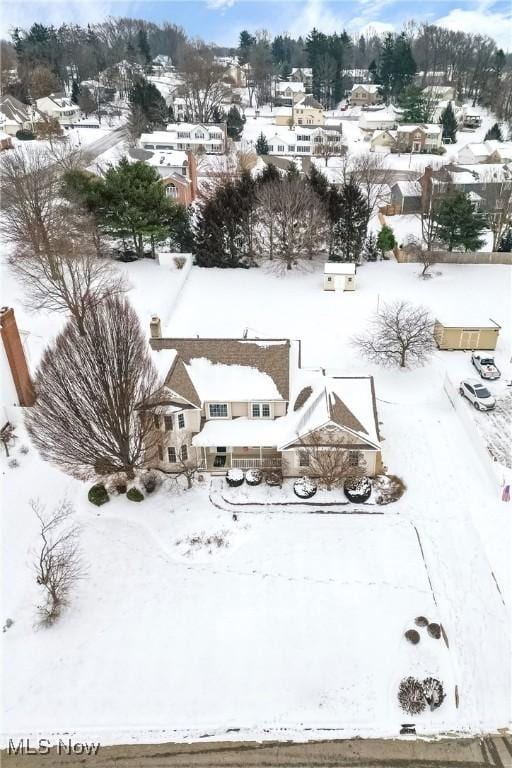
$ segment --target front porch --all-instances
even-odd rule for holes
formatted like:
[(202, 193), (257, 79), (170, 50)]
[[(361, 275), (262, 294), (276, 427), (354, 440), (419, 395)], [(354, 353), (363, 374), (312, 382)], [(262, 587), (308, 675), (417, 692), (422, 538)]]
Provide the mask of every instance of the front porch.
[(274, 449), (270, 448), (239, 448), (235, 450), (212, 448), (202, 448), (202, 461), (203, 465), (207, 471), (217, 472), (224, 472), (231, 468), (238, 468), (243, 470), (254, 469), (280, 469), (282, 466), (282, 459), (281, 454)]

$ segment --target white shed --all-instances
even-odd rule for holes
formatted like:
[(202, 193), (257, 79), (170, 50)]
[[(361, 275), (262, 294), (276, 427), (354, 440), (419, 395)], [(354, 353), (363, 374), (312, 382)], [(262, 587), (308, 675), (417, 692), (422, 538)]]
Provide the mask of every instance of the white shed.
[(356, 279), (355, 280), (356, 270), (356, 265), (353, 263), (326, 262), (324, 269), (324, 290), (343, 291), (355, 289)]

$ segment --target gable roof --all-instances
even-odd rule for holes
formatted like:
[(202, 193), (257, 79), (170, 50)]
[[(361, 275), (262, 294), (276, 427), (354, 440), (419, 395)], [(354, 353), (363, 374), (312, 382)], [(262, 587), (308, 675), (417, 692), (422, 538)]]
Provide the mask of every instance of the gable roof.
[(0, 112), (4, 114), (8, 119), (19, 123), (30, 121), (30, 107), (24, 104), (13, 96), (7, 94), (0, 96)]
[(298, 107), (307, 107), (319, 110), (323, 110), (323, 106), (311, 95), (307, 95), (295, 104), (295, 108)]

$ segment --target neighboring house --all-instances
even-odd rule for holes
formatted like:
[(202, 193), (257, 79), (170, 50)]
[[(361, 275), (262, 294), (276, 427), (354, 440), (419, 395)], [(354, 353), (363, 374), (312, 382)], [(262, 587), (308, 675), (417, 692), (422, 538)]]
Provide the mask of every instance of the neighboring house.
[(296, 125), (304, 125), (315, 126), (324, 125), (324, 117), (322, 105), (310, 95), (306, 95), (293, 105), (292, 109), (293, 115), (293, 123)]
[(293, 106), (294, 103), (300, 101), (305, 95), (305, 87), (303, 82), (277, 82), (275, 85), (275, 103), (279, 106)]
[(62, 127), (68, 127), (75, 124), (78, 120), (80, 111), (78, 106), (73, 103), (70, 98), (66, 97), (64, 93), (57, 93), (36, 100), (37, 109), (45, 115), (51, 118), (56, 118)]
[(173, 69), (173, 64), (172, 59), (169, 55), (159, 54), (153, 59), (152, 64), (152, 68), (157, 71), (161, 72), (170, 71)]
[(166, 372), (159, 395), (160, 403), (154, 415), (154, 424), (159, 433), (158, 459), (160, 468), (168, 472), (179, 471), (179, 460), (195, 459), (205, 471), (222, 474), (232, 467), (243, 469), (262, 468), (282, 470), (284, 476), (299, 476), (307, 471), (309, 460), (305, 447), (315, 439), (327, 447), (349, 452), (356, 466), (362, 456), (368, 475), (379, 473), (382, 469), (380, 440), (373, 377), (342, 377), (330, 375), (323, 370), (301, 368), (301, 342), (284, 339), (184, 339), (160, 338), (158, 317), (152, 320), (150, 345), (158, 357), (158, 370)]
[(460, 323), (460, 316), (449, 321), (446, 317), (442, 320), (436, 319), (434, 326), (434, 338), (439, 349), (446, 350), (495, 350), (499, 335), (500, 327), (496, 322), (489, 318), (478, 319), (474, 316), (469, 318), (470, 322), (464, 325)]
[(476, 128), (481, 125), (482, 119), (480, 112), (476, 109), (472, 107), (463, 107), (464, 116), (463, 125), (468, 128)]
[(427, 166), (419, 181), (422, 191), (422, 210), (428, 210), (433, 196), (435, 198), (455, 192), (462, 192), (467, 193), (477, 209), (483, 212), (491, 212), (499, 209), (501, 201), (507, 197), (512, 187), (512, 167), (501, 164), (484, 164), (473, 166), (464, 166), (452, 164), (448, 164), (437, 170), (433, 170), (431, 166)]
[(422, 90), (428, 100), (434, 100), (438, 102), (442, 101), (446, 102), (455, 101), (456, 95), (456, 90), (454, 86), (436, 85), (428, 85)]
[(24, 104), (14, 97), (10, 95), (0, 96), (0, 130), (12, 137), (20, 130), (33, 130), (34, 123), (43, 118), (38, 112), (28, 105)]
[(396, 128), (397, 124), (397, 115), (392, 107), (373, 110), (365, 110), (360, 116), (358, 122), (360, 129), (366, 131), (387, 130), (392, 130)]
[(350, 291), (355, 290), (356, 284), (356, 265), (353, 263), (346, 263), (326, 262), (324, 269), (324, 290), (331, 291)]
[(389, 151), (396, 146), (396, 131), (384, 130), (376, 130), (373, 134), (370, 140), (370, 151), (383, 152)]
[(173, 123), (168, 125), (165, 131), (156, 131), (152, 133), (143, 133), (140, 138), (140, 146), (145, 149), (168, 150), (182, 150), (203, 151), (207, 154), (221, 154), (225, 152), (226, 146), (226, 124), (207, 124)]
[(442, 148), (442, 127), (437, 124), (402, 124), (397, 126), (396, 143), (397, 151), (418, 153), (423, 152), (429, 152)]
[(489, 140), (477, 143), (470, 143), (466, 145), (458, 152), (457, 157), (458, 162), (464, 165), (498, 163), (512, 161), (512, 142), (500, 142), (496, 140)]
[(327, 145), (331, 148), (333, 155), (342, 155), (345, 149), (342, 143), (342, 130), (341, 126), (320, 126), (316, 127), (302, 126), (292, 130), (276, 132), (272, 135), (265, 133), (269, 147), (269, 154), (287, 156), (311, 156), (316, 154), (322, 146)]
[(12, 139), (7, 133), (0, 129), (0, 151), (2, 151), (13, 148)]
[(304, 84), (306, 91), (310, 90), (312, 86), (312, 68), (302, 67), (292, 68), (291, 75), (289, 79), (295, 82), (300, 82)]
[(130, 157), (135, 160), (141, 160), (155, 168), (162, 178), (162, 183), (166, 189), (166, 195), (180, 204), (187, 206), (191, 204), (197, 196), (197, 161), (192, 151), (166, 150), (151, 151), (142, 149), (130, 150)]
[(391, 192), (390, 203), (394, 210), (394, 214), (396, 215), (417, 213), (421, 211), (422, 191), (421, 184), (417, 181), (409, 181), (399, 181), (391, 185)]
[(293, 124), (293, 107), (274, 107), (272, 111), (262, 110), (255, 110), (260, 116), (272, 119), (275, 125), (280, 126), (291, 127)]
[(378, 104), (382, 102), (382, 97), (376, 84), (356, 83), (352, 87), (349, 97), (350, 106), (366, 106)]

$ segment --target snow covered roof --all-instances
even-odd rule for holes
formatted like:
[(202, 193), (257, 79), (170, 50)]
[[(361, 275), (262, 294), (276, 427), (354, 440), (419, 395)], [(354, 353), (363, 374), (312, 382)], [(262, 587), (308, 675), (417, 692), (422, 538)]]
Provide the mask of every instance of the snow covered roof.
[(421, 196), (421, 185), (416, 181), (411, 181), (403, 180), (395, 183), (392, 187), (397, 187), (400, 191), (403, 197), (416, 197)]
[(360, 83), (355, 83), (352, 87), (351, 91), (353, 92), (357, 89), (362, 89), (368, 92), (369, 93), (377, 93), (378, 91), (378, 85), (374, 84)]
[(188, 163), (187, 155), (185, 151), (175, 150), (155, 150), (149, 158), (145, 159), (146, 163), (153, 166), (183, 167), (183, 165)]
[(283, 431), (283, 425), (284, 417), (272, 420), (268, 419), (252, 419), (245, 417), (223, 420), (215, 419), (206, 421), (201, 431), (193, 437), (192, 442), (195, 446), (225, 445), (235, 447), (250, 446), (273, 447), (280, 444)]
[(300, 107), (305, 107), (319, 110), (323, 110), (323, 106), (311, 95), (307, 95), (295, 104), (295, 108)]
[(467, 329), (478, 328), (491, 328), (493, 329), (500, 328), (499, 324), (497, 323), (484, 313), (471, 310), (468, 318), (467, 314), (463, 317), (458, 314), (449, 315), (451, 314), (443, 315), (442, 319), (438, 318), (436, 321), (445, 328), (463, 328)]
[(294, 92), (304, 92), (305, 88), (304, 83), (295, 81), (285, 81), (276, 83), (276, 92), (280, 93), (284, 92), (289, 89)]
[(355, 263), (347, 263), (327, 262), (324, 267), (324, 273), (327, 274), (354, 275), (356, 270)]
[(434, 124), (402, 124), (398, 126), (397, 131), (400, 133), (410, 133), (415, 131), (420, 130), (424, 131), (429, 134), (439, 134), (442, 130), (440, 125)]

